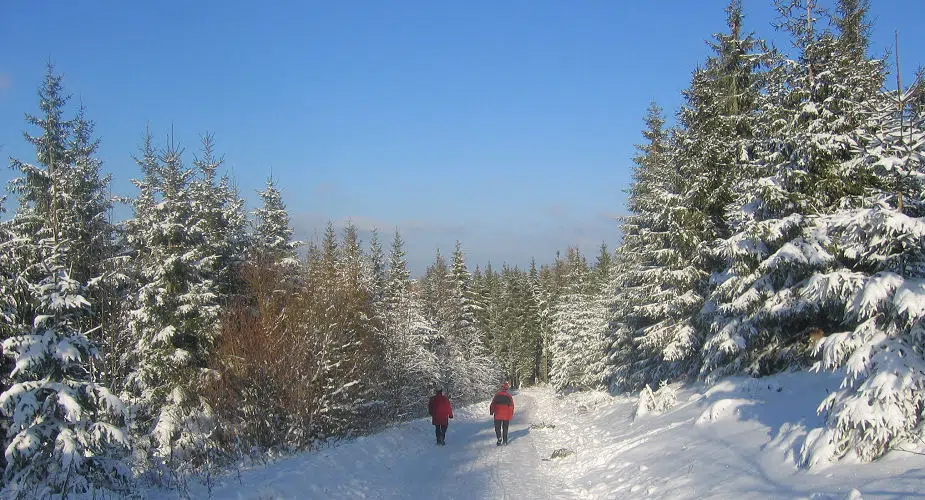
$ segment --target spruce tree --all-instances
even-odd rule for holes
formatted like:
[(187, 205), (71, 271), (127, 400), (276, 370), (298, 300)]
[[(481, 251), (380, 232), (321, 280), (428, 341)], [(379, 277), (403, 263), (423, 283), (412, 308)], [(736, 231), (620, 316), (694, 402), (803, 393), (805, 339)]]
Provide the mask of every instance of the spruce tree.
[(553, 321), (552, 368), (550, 379), (554, 387), (561, 392), (570, 389), (595, 389), (602, 386), (600, 361), (604, 356), (604, 331), (607, 321), (607, 316), (599, 301), (595, 288), (589, 281), (589, 270), (585, 260), (578, 250), (569, 248), (566, 260), (567, 271), (566, 278), (568, 284), (556, 305)]
[(703, 271), (695, 266), (691, 256), (697, 249), (699, 239), (689, 228), (697, 220), (696, 213), (682, 203), (685, 181), (677, 165), (677, 135), (665, 129), (661, 108), (654, 103), (649, 106), (643, 134), (648, 143), (637, 146), (639, 152), (634, 159), (634, 181), (629, 190), (628, 202), (631, 215), (622, 219), (623, 242), (617, 256), (623, 266), (622, 271), (614, 277), (619, 281), (609, 287), (619, 295), (614, 299), (613, 324), (607, 331), (609, 385), (631, 390), (675, 376), (683, 370), (678, 363), (686, 358), (687, 348), (697, 342), (690, 313), (698, 303), (698, 295), (686, 292), (703, 278)]
[(219, 260), (208, 217), (215, 214), (212, 210), (199, 211), (200, 206), (210, 206), (213, 200), (200, 198), (207, 193), (196, 180), (194, 171), (183, 166), (181, 149), (171, 141), (160, 153), (153, 147), (150, 134), (146, 135), (137, 161), (144, 175), (143, 179), (134, 181), (140, 192), (133, 202), (135, 216), (126, 222), (127, 240), (135, 252), (134, 263), (138, 286), (132, 301), (128, 324), (136, 347), (124, 355), (123, 364), (128, 372), (126, 396), (134, 404), (135, 418), (133, 424), (141, 446), (156, 467), (160, 462), (175, 470), (191, 471), (210, 463), (213, 443), (208, 440), (212, 430), (211, 408), (201, 396), (201, 388), (216, 374), (208, 367), (220, 325), (220, 299), (223, 293), (216, 281), (215, 262)]
[(111, 282), (110, 276), (114, 229), (108, 218), (112, 204), (108, 193), (110, 177), (101, 175), (101, 163), (95, 156), (99, 141), (93, 138), (93, 124), (86, 116), (85, 108), (81, 105), (75, 118), (67, 120), (63, 117), (70, 97), (64, 94), (61, 75), (55, 74), (53, 66), (49, 63), (44, 81), (39, 91), (39, 115), (26, 114), (27, 122), (41, 130), (40, 135), (23, 134), (36, 150), (36, 163), (32, 164), (11, 158), (11, 167), (22, 175), (10, 181), (10, 190), (19, 197), (20, 206), (16, 218), (15, 230), (24, 238), (47, 237), (53, 238), (67, 263), (70, 277), (89, 287), (87, 292), (95, 311), (81, 320), (88, 322), (81, 327), (88, 331), (95, 331), (94, 340), (102, 339), (104, 333), (94, 327), (101, 324), (102, 308), (108, 304), (104, 297)]
[(0, 324), (5, 353), (16, 360), (10, 375), (12, 386), (3, 388), (2, 410), (10, 420), (5, 428), (8, 441), (5, 478), (12, 494), (26, 494), (32, 488), (48, 493), (64, 490), (86, 491), (95, 487), (122, 489), (130, 478), (122, 457), (128, 442), (121, 430), (122, 405), (100, 382), (90, 364), (98, 359), (97, 349), (102, 321), (101, 307), (90, 300), (100, 296), (105, 261), (111, 257), (112, 226), (108, 223), (108, 177), (100, 176), (100, 163), (94, 156), (97, 145), (82, 106), (73, 120), (63, 119), (69, 97), (63, 94), (62, 79), (49, 63), (39, 94), (41, 115), (26, 115), (28, 123), (41, 129), (41, 135), (23, 134), (36, 148), (36, 164), (29, 164), (13, 158), (10, 166), (21, 174), (10, 182), (10, 189), (19, 198), (19, 207), (12, 220), (2, 223), (4, 274), (0, 279), (4, 298)]
[(241, 291), (240, 271), (250, 244), (247, 232), (247, 217), (244, 209), (244, 201), (238, 194), (231, 180), (227, 176), (217, 177), (224, 160), (216, 155), (213, 135), (207, 133), (202, 136), (200, 155), (194, 158), (193, 165), (198, 171), (198, 176), (191, 184), (196, 211), (193, 221), (200, 226), (196, 229), (202, 233), (202, 252), (211, 256), (209, 274), (214, 283), (214, 291), (218, 294), (217, 302), (224, 306)]
[(813, 215), (831, 213), (840, 206), (856, 205), (871, 176), (849, 168), (853, 132), (864, 120), (864, 109), (871, 105), (883, 80), (881, 62), (867, 58), (862, 51), (867, 44), (857, 36), (866, 31), (863, 15), (849, 9), (851, 2), (842, 2), (842, 17), (834, 22), (844, 33), (830, 33), (816, 29), (816, 3), (812, 1), (778, 6), (786, 16), (783, 25), (791, 34), (800, 53), (798, 60), (776, 59), (768, 75), (768, 92), (762, 96), (760, 120), (753, 159), (745, 164), (748, 175), (738, 186), (739, 197), (728, 208), (733, 228), (732, 235), (714, 246), (714, 256), (726, 265), (702, 314), (712, 331), (704, 346), (702, 375), (713, 378), (743, 370), (756, 375), (772, 372), (803, 362), (801, 333), (814, 326), (829, 330), (842, 320), (838, 313), (815, 307), (800, 296), (804, 281), (816, 272), (827, 272), (834, 259)]
[(383, 373), (387, 384), (385, 392), (389, 402), (392, 416), (399, 421), (418, 416), (423, 412), (420, 403), (430, 395), (430, 385), (420, 381), (435, 381), (439, 378), (437, 361), (433, 352), (429, 349), (433, 341), (434, 330), (425, 319), (421, 312), (421, 306), (412, 291), (413, 281), (405, 258), (404, 243), (396, 229), (390, 250), (386, 290), (384, 298), (385, 305)]
[(464, 377), (461, 383), (462, 390), (460, 396), (462, 401), (476, 401), (494, 386), (498, 376), (491, 358), (482, 341), (482, 337), (475, 322), (475, 309), (470, 274), (466, 265), (465, 257), (458, 240), (453, 255), (453, 265), (451, 273), (451, 314), (452, 320), (450, 333), (455, 357), (462, 363)]
[(835, 250), (832, 268), (812, 275), (801, 293), (807, 300), (844, 318), (817, 346), (822, 358), (816, 368), (845, 370), (845, 378), (840, 388), (827, 396), (818, 409), (827, 417), (825, 426), (811, 431), (801, 452), (802, 464), (811, 465), (850, 455), (865, 461), (876, 459), (906, 440), (917, 438), (922, 421), (921, 409), (925, 401), (921, 395), (925, 385), (925, 360), (922, 355), (925, 258), (925, 235), (923, 194), (925, 190), (925, 154), (925, 119), (912, 104), (912, 92), (901, 89), (884, 95), (877, 113), (857, 135), (858, 150), (848, 169), (879, 181), (869, 186), (861, 206), (847, 206), (816, 222), (829, 238), (826, 243)]
[(293, 240), (293, 232), (290, 222), (290, 218), (280, 192), (276, 185), (272, 176), (267, 179), (265, 188), (258, 192), (262, 205), (253, 211), (254, 219), (254, 226), (252, 240), (252, 248), (254, 252), (268, 254), (275, 260), (296, 259), (296, 253), (299, 243)]
[(46, 239), (37, 243), (43, 256), (38, 273), (44, 277), (38, 282), (30, 284), (37, 302), (35, 310), (39, 311), (30, 329), (3, 341), (3, 352), (14, 360), (15, 366), (10, 375), (13, 384), (0, 395), (0, 410), (10, 421), (7, 431), (8, 445), (5, 452), (4, 495), (11, 498), (108, 492), (126, 493), (134, 478), (125, 458), (131, 445), (124, 423), (126, 412), (122, 402), (104, 386), (95, 383), (88, 368), (91, 357), (99, 356), (96, 348), (81, 328), (81, 316), (92, 314), (92, 309), (85, 297), (85, 287), (67, 275), (62, 254), (54, 241)]

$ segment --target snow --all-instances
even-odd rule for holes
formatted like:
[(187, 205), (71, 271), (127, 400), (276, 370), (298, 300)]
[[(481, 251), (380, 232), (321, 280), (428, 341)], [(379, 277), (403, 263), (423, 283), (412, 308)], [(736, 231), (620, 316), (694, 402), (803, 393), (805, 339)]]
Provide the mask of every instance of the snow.
[[(846, 462), (818, 464), (810, 469), (798, 468), (801, 447), (823, 444), (806, 438), (819, 436), (823, 418), (815, 413), (820, 400), (838, 388), (844, 374), (798, 372), (757, 379), (734, 376), (711, 386), (696, 385), (677, 388), (675, 406), (662, 413), (637, 414), (638, 397), (612, 396), (597, 391), (558, 396), (548, 387), (526, 389), (513, 393), (518, 407), (511, 425), (508, 446), (496, 447), (487, 402), (457, 409), (448, 429), (446, 446), (436, 446), (430, 419), (421, 419), (395, 426), (383, 432), (215, 478), (210, 498), (229, 499), (363, 498), (372, 499), (413, 498), (574, 498), (581, 499), (640, 498), (748, 498), (865, 499), (922, 496), (925, 492), (921, 479), (925, 468), (925, 457), (909, 443), (905, 451), (892, 451), (873, 464)], [(207, 486), (190, 483), (190, 498), (209, 498)], [(147, 492), (151, 499), (177, 498), (175, 491), (157, 490)]]

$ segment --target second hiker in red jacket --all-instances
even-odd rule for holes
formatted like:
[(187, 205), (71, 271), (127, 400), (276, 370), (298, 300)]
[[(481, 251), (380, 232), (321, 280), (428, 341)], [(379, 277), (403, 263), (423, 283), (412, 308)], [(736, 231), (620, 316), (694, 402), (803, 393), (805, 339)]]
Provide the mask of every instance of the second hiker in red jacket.
[(432, 423), (435, 427), (436, 439), (436, 444), (441, 445), (445, 445), (445, 438), (448, 425), (448, 420), (453, 418), (453, 412), (452, 407), (447, 397), (443, 394), (442, 389), (438, 388), (434, 396), (431, 397), (429, 403), (429, 413), (432, 417)]
[(506, 445), (508, 440), (508, 432), (509, 424), (514, 412), (514, 401), (508, 390), (510, 385), (507, 382), (503, 383), (500, 391), (496, 393), (491, 402), (490, 407), (490, 414), (494, 416), (494, 426), (496, 434), (498, 446)]

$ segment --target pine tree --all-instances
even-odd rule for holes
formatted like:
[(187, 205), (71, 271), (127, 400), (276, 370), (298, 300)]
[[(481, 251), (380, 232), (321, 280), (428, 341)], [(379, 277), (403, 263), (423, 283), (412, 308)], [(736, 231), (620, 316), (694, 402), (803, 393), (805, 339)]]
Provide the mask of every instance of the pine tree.
[(435, 329), (432, 347), (440, 368), (440, 374), (436, 383), (444, 387), (445, 392), (461, 403), (478, 401), (500, 378), (476, 327), (468, 272), (460, 245), (458, 243), (453, 255), (453, 264), (450, 268), (438, 250), (433, 264), (429, 266), (422, 281), (422, 296), (425, 316)]
[(400, 305), (408, 299), (410, 292), (409, 287), (411, 275), (407, 267), (407, 262), (405, 258), (404, 243), (398, 230), (396, 230), (392, 241), (389, 259), (386, 290), (385, 295), (386, 308), (389, 313), (400, 309)]
[(706, 334), (715, 332), (714, 325), (700, 321), (694, 313), (704, 305), (711, 284), (704, 278), (724, 273), (724, 263), (716, 258), (709, 246), (718, 238), (728, 238), (731, 231), (727, 208), (739, 191), (739, 186), (748, 175), (744, 167), (754, 155), (755, 118), (762, 87), (761, 66), (769, 59), (762, 42), (752, 35), (742, 36), (743, 11), (740, 1), (732, 0), (726, 10), (729, 34), (716, 35), (715, 56), (709, 58), (704, 69), (696, 72), (690, 90), (685, 93), (687, 101), (681, 112), (680, 119), (683, 129), (679, 137), (677, 157), (681, 177), (695, 179), (692, 186), (684, 190), (682, 205), (689, 210), (689, 220), (681, 225), (688, 235), (681, 255), (696, 264), (686, 270), (682, 286), (675, 294), (686, 303), (679, 310), (696, 321), (666, 328), (656, 328), (642, 344), (650, 346), (667, 345), (663, 350), (665, 360), (678, 364), (681, 374), (692, 375), (698, 367), (700, 351), (708, 339)]
[(22, 212), (25, 208), (30, 208), (47, 221), (53, 235), (57, 235), (58, 225), (57, 218), (63, 209), (59, 205), (61, 201), (60, 184), (69, 173), (68, 163), (67, 143), (74, 125), (72, 121), (63, 119), (64, 109), (70, 97), (63, 94), (62, 76), (54, 73), (54, 67), (49, 62), (43, 83), (39, 91), (40, 110), (42, 114), (38, 116), (26, 114), (27, 122), (42, 131), (41, 136), (34, 136), (28, 133), (24, 134), (28, 142), (34, 145), (36, 150), (37, 165), (28, 164), (15, 159), (11, 159), (11, 167), (21, 172), (23, 177), (13, 179), (10, 184), (11, 191), (18, 195)]
[(75, 118), (64, 120), (65, 107), (70, 99), (63, 92), (62, 77), (54, 73), (54, 67), (49, 63), (43, 84), (39, 91), (41, 115), (26, 114), (27, 122), (41, 130), (41, 135), (24, 134), (27, 140), (35, 146), (37, 163), (33, 165), (16, 159), (11, 159), (11, 167), (22, 175), (12, 180), (9, 187), (20, 199), (16, 228), (23, 237), (31, 239), (40, 234), (53, 238), (68, 265), (69, 276), (89, 287), (87, 294), (97, 311), (83, 318), (85, 331), (97, 331), (96, 338), (101, 338), (100, 330), (93, 327), (101, 324), (101, 308), (107, 304), (103, 299), (106, 287), (111, 285), (106, 266), (114, 255), (113, 240), (114, 229), (109, 220), (109, 212), (112, 206), (108, 193), (110, 177), (100, 175), (101, 163), (95, 156), (99, 141), (93, 138), (93, 123), (87, 119), (84, 106), (80, 107)]
[(244, 208), (244, 200), (239, 196), (230, 179), (226, 175), (218, 179), (217, 174), (224, 160), (216, 155), (214, 148), (214, 137), (207, 133), (201, 137), (201, 156), (194, 158), (193, 165), (199, 172), (198, 178), (192, 182), (190, 186), (196, 211), (193, 221), (200, 226), (197, 230), (202, 232), (203, 240), (201, 244), (203, 254), (212, 255), (209, 272), (214, 283), (214, 291), (218, 294), (217, 302), (223, 306), (228, 304), (233, 296), (237, 295), (243, 286), (239, 278), (241, 266), (245, 260), (250, 243), (247, 233), (247, 218)]
[(23, 498), (33, 495), (41, 496), (96, 492), (125, 492), (131, 487), (132, 473), (125, 460), (126, 452), (131, 446), (123, 423), (126, 415), (122, 402), (105, 387), (94, 383), (88, 368), (91, 357), (99, 356), (96, 348), (81, 329), (82, 316), (92, 314), (92, 308), (84, 296), (85, 287), (67, 275), (60, 246), (49, 238), (36, 242), (42, 257), (38, 272), (44, 278), (29, 285), (37, 302), (35, 309), (38, 313), (31, 329), (3, 341), (3, 352), (16, 361), (11, 376), (13, 384), (0, 395), (0, 410), (10, 421), (7, 436), (9, 443), (5, 451), (4, 494), (7, 498)]
[(351, 221), (344, 226), (343, 241), (337, 265), (339, 277), (337, 288), (338, 301), (337, 305), (340, 309), (339, 327), (345, 337), (344, 346), (350, 345), (351, 351), (348, 355), (352, 366), (347, 375), (342, 379), (357, 381), (351, 386), (345, 386), (339, 392), (350, 401), (350, 405), (343, 405), (345, 410), (353, 414), (361, 420), (360, 426), (374, 418), (368, 413), (374, 411), (368, 403), (376, 401), (377, 393), (380, 389), (380, 381), (364, 376), (383, 364), (380, 332), (382, 328), (374, 308), (373, 295), (373, 279), (359, 238), (358, 229)]
[(826, 426), (810, 431), (801, 453), (802, 464), (811, 465), (849, 455), (868, 461), (877, 458), (907, 439), (917, 439), (922, 420), (921, 409), (925, 401), (921, 395), (925, 385), (925, 360), (922, 355), (925, 260), (925, 225), (921, 222), (925, 212), (922, 196), (925, 191), (925, 154), (925, 116), (916, 112), (911, 91), (899, 89), (884, 98), (878, 111), (857, 137), (858, 149), (847, 169), (881, 181), (869, 186), (862, 207), (848, 206), (817, 222), (831, 240), (826, 242), (835, 249), (836, 264), (829, 270), (813, 275), (802, 292), (808, 301), (838, 313), (844, 320), (816, 347), (822, 354), (817, 369), (845, 369), (845, 378), (840, 388), (826, 397), (818, 409), (826, 415)]
[(522, 376), (521, 365), (519, 357), (520, 343), (524, 325), (522, 296), (518, 281), (517, 269), (504, 265), (498, 278), (497, 289), (495, 299), (495, 316), (492, 325), (493, 334), (492, 339), (493, 352), (499, 361), (504, 379), (513, 383), (515, 387), (519, 386)]
[(272, 176), (268, 178), (264, 191), (257, 191), (263, 205), (254, 210), (254, 226), (252, 239), (254, 251), (258, 253), (269, 253), (274, 260), (296, 259), (296, 251), (300, 243), (293, 240), (293, 233), (290, 223), (289, 215), (283, 202), (281, 192), (277, 189)]
[(453, 256), (453, 266), (451, 272), (451, 324), (449, 334), (451, 338), (452, 354), (463, 368), (462, 373), (451, 376), (462, 375), (459, 392), (461, 401), (477, 401), (495, 385), (497, 378), (494, 365), (482, 341), (482, 337), (475, 323), (474, 301), (470, 284), (471, 276), (466, 265), (460, 242), (457, 241)]
[(589, 270), (584, 258), (577, 249), (569, 249), (566, 261), (568, 286), (557, 302), (553, 319), (552, 370), (550, 378), (553, 385), (559, 391), (574, 389), (596, 389), (602, 385), (600, 361), (604, 356), (604, 332), (607, 321), (606, 311), (602, 308), (593, 286), (589, 281)]
[(176, 470), (194, 470), (208, 464), (211, 459), (212, 410), (202, 398), (199, 389), (216, 374), (208, 367), (220, 325), (220, 298), (222, 294), (215, 280), (215, 262), (219, 259), (212, 235), (207, 234), (209, 227), (207, 216), (214, 214), (210, 209), (200, 213), (199, 207), (210, 205), (211, 200), (198, 198), (204, 194), (201, 185), (197, 186), (194, 171), (183, 166), (181, 149), (172, 142), (161, 152), (155, 150), (147, 133), (137, 160), (145, 178), (134, 181), (140, 192), (134, 203), (134, 218), (126, 222), (127, 241), (134, 248), (138, 288), (133, 298), (128, 323), (135, 345), (134, 349), (124, 354), (123, 365), (129, 370), (125, 395), (134, 405), (136, 414), (133, 431), (143, 438), (138, 443), (156, 463), (161, 462)]
[(100, 141), (92, 137), (94, 124), (85, 117), (85, 109), (82, 105), (73, 123), (72, 136), (68, 144), (67, 154), (71, 172), (64, 180), (63, 191), (68, 194), (58, 219), (60, 226), (58, 231), (64, 234), (73, 242), (73, 247), (69, 252), (68, 259), (73, 270), (73, 278), (79, 281), (86, 281), (104, 274), (104, 262), (114, 255), (113, 242), (114, 227), (109, 223), (109, 213), (113, 206), (107, 192), (111, 176), (101, 176), (101, 162), (95, 156)]
[[(62, 79), (49, 63), (39, 94), (40, 116), (27, 115), (27, 121), (42, 131), (37, 137), (25, 132), (26, 139), (35, 146), (37, 163), (33, 165), (12, 158), (11, 167), (22, 175), (10, 181), (10, 190), (19, 197), (19, 208), (12, 220), (2, 223), (4, 277), (0, 277), (4, 299), (0, 322), (0, 335), (7, 355), (17, 359), (10, 375), (13, 386), (4, 388), (3, 412), (13, 420), (4, 428), (10, 444), (6, 458), (6, 479), (12, 493), (21, 495), (23, 487), (57, 492), (63, 487), (85, 492), (88, 488), (122, 488), (130, 477), (120, 456), (128, 442), (120, 433), (122, 406), (96, 378), (90, 364), (98, 360), (98, 343), (86, 335), (100, 338), (101, 306), (86, 299), (100, 297), (106, 259), (111, 258), (113, 229), (107, 218), (110, 204), (107, 194), (109, 178), (100, 175), (100, 163), (94, 156), (97, 145), (82, 106), (74, 120), (63, 119), (69, 97), (63, 94)], [(56, 396), (64, 406), (54, 406)], [(63, 450), (55, 450), (55, 439)], [(112, 472), (112, 482), (104, 476)]]
[(502, 300), (502, 293), (500, 277), (493, 269), (491, 263), (488, 263), (480, 279), (474, 282), (479, 284), (476, 290), (479, 296), (478, 300), (482, 304), (482, 308), (476, 311), (476, 322), (481, 333), (485, 344), (498, 359), (504, 359), (499, 343), (503, 307)]
[(595, 290), (598, 291), (602, 290), (610, 281), (611, 263), (612, 258), (606, 244), (602, 242), (598, 256), (594, 265), (591, 278)]
[(528, 383), (535, 384), (543, 381), (542, 362), (545, 345), (542, 307), (543, 303), (539, 288), (539, 278), (535, 260), (531, 259), (531, 265), (529, 271), (522, 276), (524, 313), (524, 334), (522, 338), (522, 365), (521, 372)]
[(648, 110), (644, 135), (648, 143), (637, 146), (639, 153), (635, 158), (634, 181), (630, 188), (628, 202), (631, 215), (622, 219), (623, 241), (618, 256), (623, 270), (614, 277), (619, 281), (608, 287), (618, 295), (614, 300), (613, 325), (607, 331), (605, 344), (609, 344), (606, 365), (610, 378), (607, 385), (632, 390), (684, 373), (687, 369), (680, 365), (687, 358), (688, 350), (697, 342), (691, 313), (699, 303), (699, 296), (689, 291), (703, 278), (703, 273), (691, 256), (696, 253), (700, 237), (690, 229), (699, 218), (696, 212), (683, 204), (685, 181), (677, 164), (677, 135), (665, 130), (661, 108), (653, 103)]
[(371, 233), (369, 247), (368, 262), (368, 266), (370, 277), (370, 288), (371, 300), (376, 311), (376, 316), (381, 319), (383, 305), (387, 284), (387, 272), (382, 245), (379, 238), (378, 231), (374, 229)]
[(768, 93), (762, 97), (760, 124), (753, 162), (746, 163), (749, 178), (739, 184), (737, 197), (728, 210), (734, 233), (715, 247), (715, 257), (726, 263), (704, 312), (704, 319), (710, 322), (712, 335), (705, 341), (703, 375), (713, 378), (743, 370), (756, 374), (769, 373), (804, 361), (801, 333), (814, 326), (829, 330), (842, 320), (837, 313), (817, 309), (801, 297), (800, 290), (805, 280), (817, 272), (827, 272), (834, 260), (812, 214), (831, 213), (838, 206), (855, 203), (871, 176), (845, 168), (851, 156), (852, 132), (864, 121), (864, 108), (870, 105), (882, 80), (882, 64), (857, 52), (868, 45), (857, 37), (866, 31), (863, 16), (849, 9), (851, 2), (841, 3), (843, 16), (834, 23), (846, 31), (839, 36), (815, 29), (815, 1), (778, 6), (786, 16), (784, 25), (802, 52), (798, 61), (777, 60), (768, 75)]
[(420, 381), (437, 381), (439, 376), (436, 357), (429, 348), (433, 341), (434, 330), (425, 319), (421, 312), (421, 306), (412, 294), (412, 282), (405, 257), (404, 244), (397, 229), (391, 246), (384, 301), (386, 305), (383, 346), (385, 351), (383, 371), (387, 382), (386, 393), (394, 418), (400, 420), (419, 416), (423, 410), (419, 403), (430, 395), (430, 385)]

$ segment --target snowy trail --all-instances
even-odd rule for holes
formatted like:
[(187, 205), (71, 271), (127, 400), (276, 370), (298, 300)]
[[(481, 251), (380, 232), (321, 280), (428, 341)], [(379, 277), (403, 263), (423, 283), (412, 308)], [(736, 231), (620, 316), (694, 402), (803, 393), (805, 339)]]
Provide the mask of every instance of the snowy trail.
[[(455, 410), (456, 418), (450, 422), (446, 446), (437, 446), (429, 418), (397, 425), (383, 432), (218, 478), (211, 491), (199, 484), (191, 484), (186, 498), (260, 500), (307, 499), (617, 499), (621, 498), (694, 499), (710, 498), (840, 500), (925, 498), (925, 446), (892, 453), (872, 464), (840, 463), (812, 470), (798, 469), (795, 460), (808, 429), (822, 424), (816, 409), (820, 400), (842, 381), (839, 374), (786, 373), (765, 380), (734, 376), (708, 388), (696, 385), (681, 390), (676, 405), (664, 413), (634, 417), (637, 399), (591, 391), (560, 396), (547, 387), (531, 388), (515, 393), (516, 410), (507, 447), (497, 447), (487, 401)], [(148, 491), (151, 500), (178, 498), (175, 491)]]
[[(487, 402), (457, 409), (448, 429), (445, 446), (435, 446), (433, 427), (427, 418), (400, 425), (377, 435), (346, 442), (329, 449), (284, 460), (265, 468), (255, 468), (241, 473), (240, 482), (237, 477), (221, 477), (211, 493), (212, 498), (249, 499), (350, 498), (388, 499), (397, 498), (434, 498), (457, 499), (487, 498), (508, 499), (528, 498), (535, 499), (575, 497), (562, 482), (562, 478), (550, 474), (538, 451), (548, 447), (535, 441), (543, 438), (542, 433), (531, 430), (535, 412), (535, 400), (530, 394), (515, 394), (516, 411), (509, 430), (509, 445), (497, 447)], [(196, 487), (193, 496), (208, 492)]]

